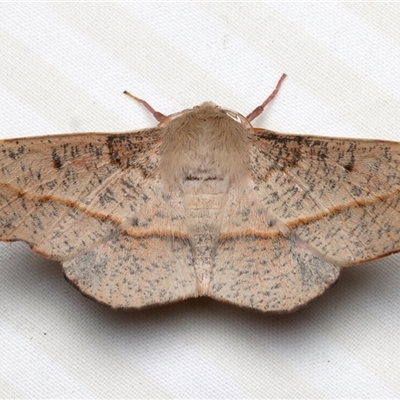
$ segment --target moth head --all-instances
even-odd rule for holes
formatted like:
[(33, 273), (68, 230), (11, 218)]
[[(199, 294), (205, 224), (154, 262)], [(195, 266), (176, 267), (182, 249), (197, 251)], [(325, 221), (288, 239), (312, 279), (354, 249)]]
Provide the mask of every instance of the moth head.
[(235, 111), (228, 109), (223, 108), (219, 106), (212, 102), (208, 101), (189, 109), (185, 109), (176, 113), (171, 114), (167, 116), (160, 122), (158, 126), (163, 127), (169, 124), (173, 121), (182, 117), (189, 116), (196, 116), (202, 113), (208, 118), (218, 118), (218, 114), (221, 116), (227, 116), (247, 129), (252, 129), (252, 126), (246, 117)]

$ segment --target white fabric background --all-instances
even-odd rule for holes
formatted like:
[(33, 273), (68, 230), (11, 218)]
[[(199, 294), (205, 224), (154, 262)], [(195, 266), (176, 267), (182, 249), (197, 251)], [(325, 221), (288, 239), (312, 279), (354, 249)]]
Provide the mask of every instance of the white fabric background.
[[(166, 115), (209, 100), (246, 114), (269, 95), (282, 72), (289, 74), (278, 97), (253, 125), (285, 132), (400, 140), (400, 6), (396, 4), (307, 4), (217, 3), (37, 4), (0, 4), (0, 137), (6, 138), (66, 132), (134, 130), (156, 124), (152, 117), (139, 105), (121, 94), (125, 89), (145, 99)], [(291, 315), (265, 316), (203, 299), (132, 313), (113, 311), (84, 298), (63, 279), (60, 265), (35, 255), (22, 243), (1, 243), (0, 248), (0, 397), (80, 398), (400, 398), (400, 255), (396, 255), (345, 271), (335, 287), (307, 307)]]

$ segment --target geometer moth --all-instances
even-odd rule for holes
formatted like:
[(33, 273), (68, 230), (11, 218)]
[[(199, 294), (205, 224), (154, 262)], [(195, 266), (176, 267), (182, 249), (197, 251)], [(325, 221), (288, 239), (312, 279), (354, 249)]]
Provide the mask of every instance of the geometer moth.
[(125, 133), (87, 133), (6, 140), (0, 141), (0, 241), (26, 241), (36, 253), (62, 263), (66, 278), (85, 295), (114, 308), (139, 308), (173, 302), (192, 297), (203, 296), (264, 312), (286, 312), (294, 310), (320, 295), (337, 280), (341, 268), (358, 264), (400, 251), (400, 143), (381, 141), (290, 135), (252, 127), (250, 123), (276, 94), (283, 79), (283, 75), (272, 95), (247, 118), (208, 102), (196, 107), (168, 116), (155, 112), (147, 103), (139, 99), (160, 122), (156, 127)]

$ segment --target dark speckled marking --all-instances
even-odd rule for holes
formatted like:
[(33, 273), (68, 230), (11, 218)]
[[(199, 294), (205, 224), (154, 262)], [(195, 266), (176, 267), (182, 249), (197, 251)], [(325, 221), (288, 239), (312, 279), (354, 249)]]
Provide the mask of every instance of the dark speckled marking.
[(344, 167), (347, 171), (351, 172), (353, 171), (355, 166), (354, 167), (354, 163), (349, 163), (344, 166)]
[(62, 165), (61, 160), (61, 158), (57, 153), (56, 149), (53, 149), (52, 154), (53, 164), (54, 168), (59, 169), (61, 169)]

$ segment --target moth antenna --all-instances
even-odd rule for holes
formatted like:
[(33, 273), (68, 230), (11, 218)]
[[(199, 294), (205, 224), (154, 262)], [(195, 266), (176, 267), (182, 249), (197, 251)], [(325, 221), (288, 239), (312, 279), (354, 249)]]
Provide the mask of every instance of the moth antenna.
[(266, 106), (266, 105), (272, 101), (279, 91), (282, 83), (284, 79), (288, 76), (284, 73), (280, 78), (275, 88), (271, 94), (269, 96), (262, 104), (254, 109), (246, 118), (249, 122), (253, 120), (261, 114), (264, 110)]
[(148, 103), (142, 99), (139, 98), (133, 95), (127, 91), (122, 92), (127, 95), (145, 106), (146, 109), (151, 112), (155, 119), (160, 122), (166, 117), (165, 115), (157, 111)]

